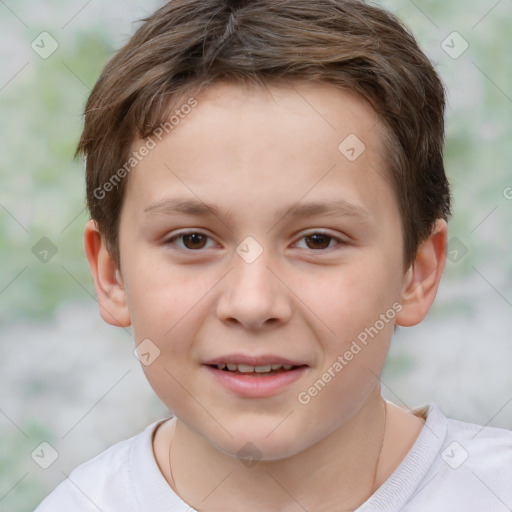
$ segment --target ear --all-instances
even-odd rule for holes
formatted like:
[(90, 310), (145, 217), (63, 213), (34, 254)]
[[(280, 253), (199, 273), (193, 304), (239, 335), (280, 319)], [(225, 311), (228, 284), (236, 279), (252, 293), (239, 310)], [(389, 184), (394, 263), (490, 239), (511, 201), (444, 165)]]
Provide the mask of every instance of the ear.
[(122, 327), (126, 327), (131, 324), (124, 287), (121, 274), (107, 249), (104, 241), (98, 229), (97, 223), (92, 219), (87, 222), (84, 232), (84, 248), (92, 273), (101, 315), (104, 321), (112, 325)]
[(443, 219), (438, 219), (430, 236), (420, 245), (414, 261), (405, 276), (401, 297), (402, 309), (396, 317), (396, 324), (405, 327), (416, 325), (425, 318), (435, 298), (446, 261), (447, 251), (447, 224)]

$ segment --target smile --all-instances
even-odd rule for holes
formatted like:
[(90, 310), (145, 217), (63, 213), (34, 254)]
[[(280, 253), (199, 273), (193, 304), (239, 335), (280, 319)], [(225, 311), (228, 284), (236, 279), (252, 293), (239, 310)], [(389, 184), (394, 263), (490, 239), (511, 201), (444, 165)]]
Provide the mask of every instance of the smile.
[(230, 363), (217, 363), (219, 364), (205, 365), (203, 366), (213, 378), (213, 385), (222, 387), (229, 392), (241, 397), (252, 398), (263, 398), (272, 396), (284, 391), (293, 383), (302, 377), (309, 367), (305, 365), (296, 366), (292, 365), (272, 364), (251, 366), (253, 365)]
[(234, 373), (243, 374), (247, 374), (272, 375), (293, 369), (295, 366), (287, 364), (271, 364), (256, 366), (246, 364), (226, 363), (216, 364), (215, 366), (217, 369)]

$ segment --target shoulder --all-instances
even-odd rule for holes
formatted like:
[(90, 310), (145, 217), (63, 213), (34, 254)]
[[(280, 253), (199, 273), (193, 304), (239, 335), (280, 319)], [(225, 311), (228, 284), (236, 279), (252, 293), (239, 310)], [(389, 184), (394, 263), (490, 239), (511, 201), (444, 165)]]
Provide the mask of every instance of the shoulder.
[(423, 418), (425, 424), (412, 448), (387, 481), (359, 508), (357, 512), (380, 512), (384, 511), (419, 512), (449, 512), (456, 511), (473, 512), (509, 510), (512, 505), (512, 432), (508, 430), (478, 425), (446, 418), (437, 405), (433, 404), (414, 411), (416, 416)]
[(130, 467), (133, 465), (134, 447), (139, 446), (139, 451), (150, 446), (152, 434), (159, 422), (155, 422), (147, 427), (144, 431), (133, 437), (117, 443), (90, 460), (82, 464), (72, 471), (58, 487), (42, 501), (35, 512), (85, 512), (101, 510), (107, 512), (118, 510), (129, 512), (138, 510), (134, 494)]
[(512, 489), (512, 431), (507, 429), (485, 426), (448, 419), (447, 424), (447, 436), (441, 454), (441, 458), (450, 471), (455, 471), (464, 468), (465, 473), (469, 472), (478, 478), (484, 479), (486, 478), (499, 485), (502, 481), (508, 489)]
[(431, 407), (430, 413), (435, 415), (439, 423), (444, 422), (446, 427), (445, 434), (439, 443), (437, 453), (429, 470), (415, 494), (416, 499), (411, 501), (412, 506), (415, 501), (427, 504), (431, 509), (440, 510), (454, 509), (467, 511), (494, 510), (512, 506), (512, 431), (505, 429), (479, 425), (445, 418), (436, 407)]

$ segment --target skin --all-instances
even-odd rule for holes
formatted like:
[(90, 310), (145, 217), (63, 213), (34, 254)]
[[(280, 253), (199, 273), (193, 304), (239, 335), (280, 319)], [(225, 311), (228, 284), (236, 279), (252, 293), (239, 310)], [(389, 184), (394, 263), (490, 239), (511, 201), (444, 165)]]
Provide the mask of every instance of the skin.
[[(391, 474), (414, 443), (425, 422), (413, 414), (383, 400), (378, 379), (387, 356), (394, 325), (411, 326), (423, 320), (434, 300), (446, 259), (447, 225), (439, 219), (407, 272), (403, 272), (403, 236), (397, 202), (383, 166), (382, 126), (373, 110), (356, 95), (324, 83), (296, 83), (263, 87), (218, 83), (202, 92), (193, 111), (141, 161), (128, 179), (119, 227), (120, 269), (115, 266), (93, 220), (86, 225), (84, 240), (103, 318), (112, 325), (133, 326), (136, 343), (149, 338), (161, 352), (151, 365), (142, 366), (153, 389), (176, 417), (163, 423), (154, 435), (154, 456), (166, 480), (181, 498), (198, 510), (295, 511), (352, 510), (365, 501)], [(221, 387), (202, 363), (211, 358), (235, 352), (253, 355), (274, 354), (305, 362), (309, 366), (301, 378), (272, 397), (245, 398)], [(298, 402), (297, 395), (310, 387), (350, 346), (357, 335), (373, 324), (394, 304), (401, 304), (401, 310), (307, 405)], [(282, 216), (281, 210), (299, 202), (328, 202), (341, 199), (365, 213), (361, 217), (346, 210), (342, 215)], [(163, 208), (145, 211), (160, 201), (180, 196), (218, 206), (221, 215), (172, 214)], [(356, 134), (367, 148), (355, 161), (349, 161), (337, 148), (348, 134)], [(264, 252), (249, 264), (235, 250), (246, 237), (252, 235)], [(249, 468), (236, 455), (248, 441), (258, 448), (260, 460)], [(172, 238), (186, 230), (202, 233), (209, 238)], [(310, 238), (320, 231), (333, 238)]]

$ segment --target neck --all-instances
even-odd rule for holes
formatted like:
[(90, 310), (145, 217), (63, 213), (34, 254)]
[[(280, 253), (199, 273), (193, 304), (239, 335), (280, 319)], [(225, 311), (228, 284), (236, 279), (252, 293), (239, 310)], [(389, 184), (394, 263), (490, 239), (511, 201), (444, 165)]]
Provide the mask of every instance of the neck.
[[(155, 454), (163, 475), (177, 494), (197, 510), (220, 511), (240, 510), (241, 504), (246, 511), (266, 510), (287, 511), (304, 509), (317, 511), (338, 510), (352, 510), (362, 504), (387, 478), (400, 462), (412, 445), (423, 425), (421, 421), (395, 406), (386, 406), (378, 388), (354, 415), (338, 429), (305, 450), (291, 457), (278, 460), (261, 460), (250, 466), (246, 466), (238, 459), (218, 450), (176, 418), (168, 422), (167, 431), (155, 439)], [(169, 459), (169, 447), (171, 443), (171, 455)]]

